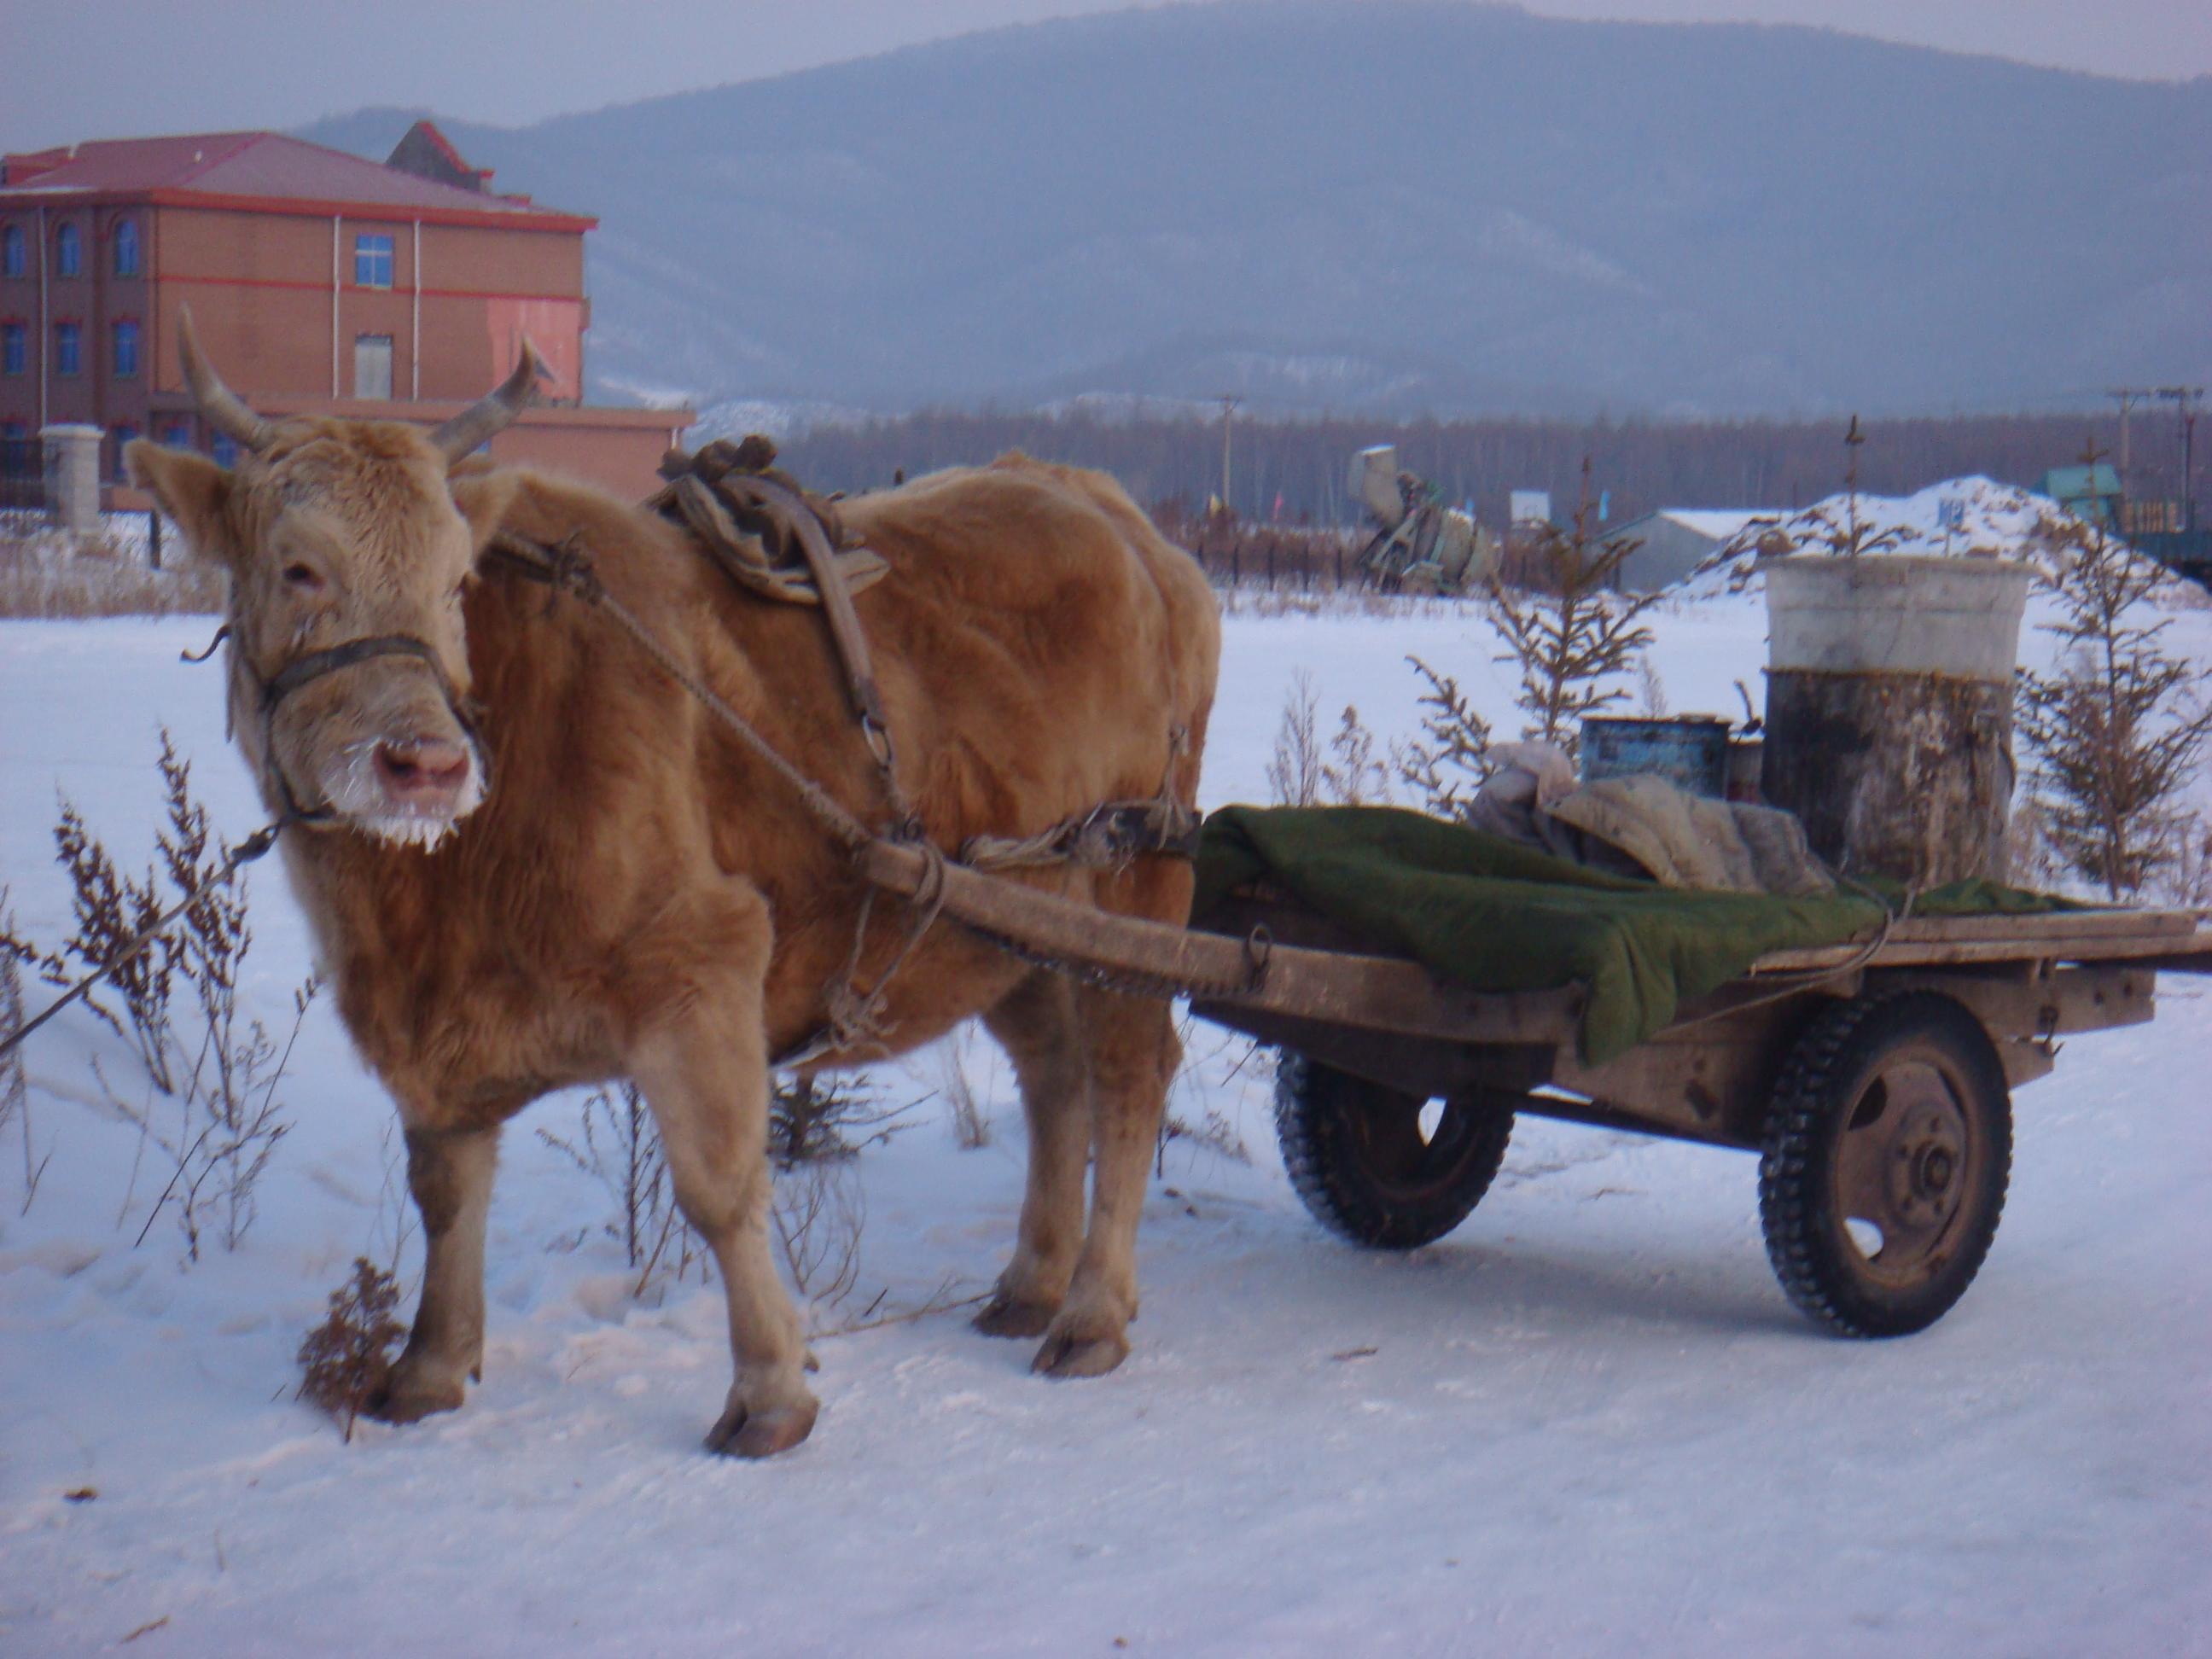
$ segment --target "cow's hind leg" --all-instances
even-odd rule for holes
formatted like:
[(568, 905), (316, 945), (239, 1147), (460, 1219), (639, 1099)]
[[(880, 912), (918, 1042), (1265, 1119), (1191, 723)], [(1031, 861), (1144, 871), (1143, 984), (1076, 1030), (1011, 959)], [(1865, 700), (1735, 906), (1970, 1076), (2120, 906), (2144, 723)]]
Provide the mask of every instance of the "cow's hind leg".
[(1075, 991), (1091, 1073), (1093, 1189), (1089, 1229), (1067, 1295), (1032, 1363), (1036, 1370), (1057, 1376), (1096, 1376), (1115, 1368), (1129, 1352), (1126, 1327), (1138, 1310), (1134, 1255), (1135, 1238), (1168, 1089), (1181, 1054), (1169, 1003), (1083, 986)]
[(799, 1317), (777, 1275), (769, 1243), (771, 1178), (765, 1155), (768, 1087), (758, 981), (746, 995), (702, 999), (677, 1022), (663, 1025), (640, 1042), (631, 1059), (632, 1074), (647, 1098), (661, 1134), (678, 1206), (712, 1251), (726, 1290), (735, 1375), (724, 1412), (707, 1437), (708, 1449), (749, 1456), (766, 1456), (799, 1444), (811, 1431), (819, 1407), (802, 1380), (805, 1352)]
[(973, 1322), (989, 1335), (1033, 1338), (1042, 1334), (1062, 1304), (1077, 1263), (1084, 1228), (1084, 1175), (1091, 1134), (1090, 1079), (1073, 987), (1058, 974), (1041, 970), (1024, 980), (983, 1018), (985, 1024), (1011, 1058), (1019, 1083), (1030, 1140), (1027, 1179), (1016, 1249), (989, 1301)]
[(382, 1389), (366, 1407), (370, 1415), (389, 1421), (407, 1422), (461, 1406), (468, 1378), (481, 1376), (484, 1320), (484, 1245), (486, 1220), (494, 1178), (499, 1131), (492, 1129), (460, 1132), (408, 1131), (405, 1137), (410, 1190), (422, 1218), (425, 1239), (424, 1282), (409, 1342)]

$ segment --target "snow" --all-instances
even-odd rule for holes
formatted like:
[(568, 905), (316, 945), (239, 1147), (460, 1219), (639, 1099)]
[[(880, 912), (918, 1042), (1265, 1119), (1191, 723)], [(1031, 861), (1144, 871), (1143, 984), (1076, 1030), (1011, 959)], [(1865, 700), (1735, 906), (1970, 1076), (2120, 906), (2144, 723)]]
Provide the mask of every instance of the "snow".
[(1654, 514), (1716, 541), (1725, 541), (1738, 535), (1748, 526), (1756, 523), (1763, 526), (1773, 524), (1780, 515), (1771, 509), (1662, 509)]
[[(1766, 1267), (1747, 1157), (1524, 1119), (1494, 1193), (1450, 1239), (1403, 1257), (1334, 1243), (1297, 1207), (1272, 1146), (1265, 1063), (1219, 1029), (1197, 1024), (1170, 1109), (1194, 1122), (1213, 1109), (1251, 1151), (1249, 1164), (1174, 1142), (1139, 1243), (1145, 1303), (1130, 1361), (1105, 1380), (1051, 1385), (1026, 1374), (1030, 1345), (984, 1340), (950, 1312), (818, 1341), (823, 1419), (804, 1448), (763, 1465), (717, 1461), (696, 1449), (727, 1380), (720, 1298), (689, 1283), (652, 1306), (631, 1302), (602, 1195), (531, 1132), (574, 1127), (574, 1097), (540, 1103), (508, 1135), (491, 1225), (486, 1376), (462, 1412), (401, 1431), (365, 1424), (351, 1444), (291, 1395), (294, 1351), (356, 1253), (389, 1247), (390, 1107), (324, 1006), (311, 1014), (286, 1093), (296, 1113), (243, 1249), (183, 1268), (166, 1218), (134, 1249), (149, 1194), (129, 1191), (134, 1134), (99, 1108), (88, 1059), (125, 1077), (114, 1041), (74, 1016), (32, 1040), (30, 1109), (47, 1173), (26, 1214), (15, 1127), (0, 1137), (0, 1646), (26, 1656), (103, 1648), (157, 1620), (133, 1652), (1030, 1653), (1527, 1653), (2212, 1652), (2212, 1429), (2203, 1385), (2212, 1353), (2212, 1146), (2201, 1078), (2212, 1043), (2212, 1002), (2191, 981), (2166, 980), (2156, 1024), (2070, 1042), (2054, 1077), (2022, 1091), (2012, 1199), (1990, 1264), (1950, 1316), (1917, 1338), (1860, 1345), (1824, 1338), (1792, 1311)], [(121, 848), (150, 844), (156, 723), (166, 720), (234, 837), (260, 821), (244, 769), (224, 743), (216, 671), (179, 664), (204, 621), (0, 625), (0, 864), (22, 930), (53, 939), (67, 920), (49, 839), (58, 788)], [(1255, 798), (1292, 674), (1310, 672), (1326, 726), (1348, 702), (1387, 738), (1414, 724), (1413, 653), (1454, 673), (1510, 732), (1509, 681), (1471, 612), (1437, 604), (1398, 616), (1232, 617), (1206, 774), (1208, 803)], [(935, 1098), (855, 1165), (867, 1202), (859, 1291), (822, 1328), (985, 1286), (1011, 1244), (1021, 1190), (1022, 1128), (1007, 1066), (979, 1035), (960, 1050), (994, 1123), (990, 1146), (959, 1151)], [(1731, 710), (1764, 654), (1755, 601), (1726, 592), (1656, 612), (1658, 669), (1675, 710)], [(257, 875), (246, 997), (273, 1017), (307, 966), (303, 922), (271, 872)], [(943, 1051), (878, 1069), (886, 1098), (920, 1098), (943, 1085)], [(2177, 611), (2172, 643), (2212, 663), (2212, 612)]]
[[(1827, 552), (1856, 521), (1861, 531), (1861, 556), (1978, 556), (2024, 560), (2048, 577), (2057, 574), (2066, 555), (2054, 532), (2071, 520), (2056, 501), (2025, 489), (1974, 475), (1942, 481), (1905, 497), (1838, 494), (1796, 513), (1751, 518), (1725, 532), (1729, 538), (1692, 572), (1677, 592), (1694, 604), (1727, 594), (1759, 594), (1765, 584), (1758, 566), (1759, 545), (1771, 535), (1780, 537), (1794, 552)], [(2155, 599), (2161, 610), (2203, 609), (2207, 602), (2203, 590), (2179, 578), (2167, 577)], [(2039, 592), (2031, 608), (2031, 622), (2047, 619), (2051, 611), (2048, 594)]]

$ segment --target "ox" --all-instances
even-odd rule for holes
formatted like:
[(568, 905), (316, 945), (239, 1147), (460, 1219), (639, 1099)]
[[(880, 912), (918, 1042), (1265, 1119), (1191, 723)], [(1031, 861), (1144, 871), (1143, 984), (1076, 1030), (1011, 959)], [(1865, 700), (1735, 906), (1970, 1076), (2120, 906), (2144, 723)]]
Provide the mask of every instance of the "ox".
[[(712, 689), (856, 817), (882, 823), (881, 779), (850, 714), (817, 612), (741, 596), (672, 525), (578, 483), (503, 467), (455, 466), (529, 401), (536, 362), (434, 434), (398, 422), (257, 416), (206, 364), (186, 322), (179, 334), (185, 374), (204, 414), (241, 446), (236, 470), (138, 441), (128, 462), (195, 550), (228, 571), (230, 713), (269, 807), (303, 820), (280, 843), (349, 1033), (397, 1101), (427, 1252), (413, 1330), (376, 1413), (398, 1423), (458, 1407), (482, 1367), (485, 1223), (501, 1124), (546, 1091), (625, 1076), (639, 1085), (661, 1134), (680, 1209), (710, 1248), (726, 1291), (735, 1376), (709, 1447), (765, 1456), (803, 1441), (816, 1419), (802, 1327), (769, 1247), (768, 1060), (823, 1026), (862, 922), (863, 884), (780, 780), (601, 615), (485, 559), (495, 535), (582, 539), (603, 580)], [(1194, 795), (1218, 658), (1218, 619), (1204, 576), (1104, 476), (1012, 456), (845, 503), (845, 520), (891, 572), (859, 598), (904, 790), (939, 848), (975, 835), (1030, 836), (1111, 799)], [(896, 1051), (979, 1016), (1012, 1059), (1030, 1132), (1027, 1181), (1014, 1251), (975, 1325), (988, 1334), (1042, 1338), (1034, 1368), (1058, 1377), (1103, 1374), (1122, 1360), (1137, 1304), (1133, 1242), (1164, 1096), (1179, 1054), (1165, 1003), (1070, 981), (940, 921), (890, 982), (883, 1031)], [(1106, 912), (1181, 923), (1192, 891), (1188, 862), (1153, 854), (1109, 870), (1054, 867), (1018, 878)], [(886, 899), (868, 913), (858, 976), (872, 982), (907, 938), (905, 906)], [(834, 1049), (823, 1066), (875, 1057)]]

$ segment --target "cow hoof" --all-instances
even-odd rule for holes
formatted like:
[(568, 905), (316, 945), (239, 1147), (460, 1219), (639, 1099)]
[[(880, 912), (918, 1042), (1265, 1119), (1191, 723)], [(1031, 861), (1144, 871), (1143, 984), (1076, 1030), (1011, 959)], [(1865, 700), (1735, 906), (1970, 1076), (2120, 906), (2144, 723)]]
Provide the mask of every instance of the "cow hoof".
[(988, 1336), (1007, 1338), (1036, 1338), (1048, 1330), (1056, 1310), (1042, 1304), (1021, 1300), (1000, 1291), (972, 1319), (973, 1328)]
[(703, 1442), (708, 1450), (720, 1455), (757, 1459), (768, 1457), (793, 1448), (809, 1437), (818, 1412), (818, 1404), (810, 1397), (799, 1404), (754, 1411), (733, 1401)]
[(363, 1414), (374, 1419), (397, 1425), (412, 1423), (427, 1417), (459, 1409), (465, 1400), (465, 1386), (457, 1382), (447, 1387), (420, 1385), (395, 1382), (371, 1395), (362, 1407)]
[(1130, 1344), (1121, 1332), (1088, 1334), (1073, 1328), (1054, 1330), (1048, 1334), (1034, 1358), (1031, 1369), (1036, 1373), (1060, 1378), (1103, 1376), (1118, 1367), (1130, 1352)]

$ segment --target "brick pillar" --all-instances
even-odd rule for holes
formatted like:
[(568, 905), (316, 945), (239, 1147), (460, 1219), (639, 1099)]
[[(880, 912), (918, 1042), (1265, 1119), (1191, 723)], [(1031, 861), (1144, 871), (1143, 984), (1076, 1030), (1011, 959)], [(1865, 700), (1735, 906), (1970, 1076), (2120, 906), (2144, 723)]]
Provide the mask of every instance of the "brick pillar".
[(45, 427), (40, 433), (44, 447), (45, 489), (48, 512), (64, 530), (80, 535), (94, 535), (101, 530), (100, 466), (103, 434), (98, 426), (65, 424)]

